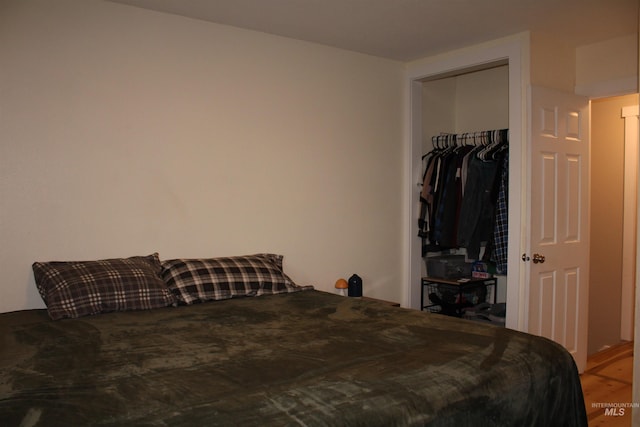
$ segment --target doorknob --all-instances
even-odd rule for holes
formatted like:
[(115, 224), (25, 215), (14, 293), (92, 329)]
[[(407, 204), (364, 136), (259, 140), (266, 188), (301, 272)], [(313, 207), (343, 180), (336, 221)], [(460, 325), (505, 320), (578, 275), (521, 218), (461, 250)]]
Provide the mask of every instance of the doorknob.
[(534, 264), (540, 263), (544, 263), (545, 261), (545, 256), (540, 254), (534, 253), (532, 259)]

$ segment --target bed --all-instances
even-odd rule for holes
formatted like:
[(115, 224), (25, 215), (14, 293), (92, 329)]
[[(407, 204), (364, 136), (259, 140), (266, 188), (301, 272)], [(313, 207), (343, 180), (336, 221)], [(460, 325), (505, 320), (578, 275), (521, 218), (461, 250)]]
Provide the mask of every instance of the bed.
[(487, 324), (391, 306), (380, 302), (340, 296), (303, 286), (280, 291), (258, 293), (255, 288), (246, 295), (145, 309), (115, 310), (54, 320), (45, 308), (0, 314), (0, 424), (10, 426), (444, 426), (587, 426), (586, 415), (579, 377), (573, 359), (562, 347), (546, 339)]

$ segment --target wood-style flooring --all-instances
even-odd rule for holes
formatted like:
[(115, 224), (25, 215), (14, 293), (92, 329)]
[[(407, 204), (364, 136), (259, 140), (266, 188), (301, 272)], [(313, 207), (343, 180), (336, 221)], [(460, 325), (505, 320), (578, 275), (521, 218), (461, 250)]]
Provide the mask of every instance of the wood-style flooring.
[(631, 426), (631, 408), (617, 409), (616, 413), (606, 414), (604, 409), (597, 404), (610, 403), (632, 403), (633, 342), (625, 342), (589, 356), (585, 372), (581, 376), (581, 381), (585, 402), (589, 427), (601, 426), (612, 427), (626, 427)]

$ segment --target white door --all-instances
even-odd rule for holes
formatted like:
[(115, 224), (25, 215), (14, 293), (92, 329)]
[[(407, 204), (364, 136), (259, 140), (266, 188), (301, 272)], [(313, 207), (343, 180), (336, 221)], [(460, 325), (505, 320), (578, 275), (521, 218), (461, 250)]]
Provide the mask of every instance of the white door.
[(589, 104), (587, 98), (540, 87), (532, 87), (529, 92), (530, 118), (530, 220), (529, 251), (523, 255), (529, 275), (527, 331), (553, 340), (564, 346), (573, 356), (580, 372), (584, 371), (587, 353), (589, 250)]

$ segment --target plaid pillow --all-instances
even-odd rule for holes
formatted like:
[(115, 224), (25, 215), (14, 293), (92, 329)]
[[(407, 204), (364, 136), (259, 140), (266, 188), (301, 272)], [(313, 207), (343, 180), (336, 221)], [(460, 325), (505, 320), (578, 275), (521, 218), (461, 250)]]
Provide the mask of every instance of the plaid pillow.
[(161, 268), (158, 253), (147, 256), (139, 256), (122, 259), (111, 259), (92, 261), (46, 262), (35, 262), (32, 266), (37, 287), (47, 307), (50, 317), (55, 320), (63, 318), (73, 318), (107, 312), (149, 309), (168, 306), (176, 303), (175, 297), (167, 288), (160, 275)]
[(177, 259), (162, 261), (162, 276), (168, 286), (180, 302), (187, 304), (212, 300), (221, 300), (241, 296), (258, 296), (266, 294), (275, 294), (301, 291), (314, 288), (310, 286), (298, 286), (283, 272), (282, 261), (284, 256), (271, 254), (258, 254), (254, 255), (201, 259)]

